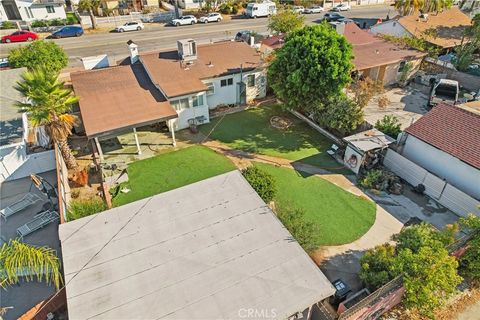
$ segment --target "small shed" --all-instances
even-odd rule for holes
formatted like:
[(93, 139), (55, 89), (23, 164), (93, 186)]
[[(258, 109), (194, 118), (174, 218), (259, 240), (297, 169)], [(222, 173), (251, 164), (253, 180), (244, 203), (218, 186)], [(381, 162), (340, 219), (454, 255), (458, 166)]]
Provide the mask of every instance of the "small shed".
[(371, 166), (379, 161), (378, 154), (396, 140), (374, 128), (369, 130), (365, 131), (343, 138), (347, 145), (344, 156), (344, 164), (355, 173), (358, 174), (361, 168), (367, 166)]

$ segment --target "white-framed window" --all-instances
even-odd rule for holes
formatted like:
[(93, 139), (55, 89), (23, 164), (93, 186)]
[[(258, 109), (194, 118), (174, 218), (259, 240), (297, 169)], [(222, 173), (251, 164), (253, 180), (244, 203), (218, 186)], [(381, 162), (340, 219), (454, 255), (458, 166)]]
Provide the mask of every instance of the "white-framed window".
[(201, 95), (193, 96), (192, 99), (192, 103), (193, 107), (197, 107), (205, 105), (204, 104), (204, 97), (202, 93)]
[(54, 6), (46, 6), (47, 13), (55, 13), (55, 9)]
[(221, 87), (224, 87), (233, 85), (233, 78), (227, 78), (229, 79), (225, 79), (221, 80)]
[(187, 98), (181, 98), (183, 99), (179, 99), (170, 101), (170, 103), (174, 108), (177, 111), (181, 111), (190, 107), (189, 99)]
[(206, 92), (207, 95), (213, 95), (215, 92), (215, 87), (213, 83), (207, 83), (205, 84), (208, 88)]
[(254, 87), (255, 85), (255, 74), (249, 74), (251, 75), (247, 75), (247, 87)]

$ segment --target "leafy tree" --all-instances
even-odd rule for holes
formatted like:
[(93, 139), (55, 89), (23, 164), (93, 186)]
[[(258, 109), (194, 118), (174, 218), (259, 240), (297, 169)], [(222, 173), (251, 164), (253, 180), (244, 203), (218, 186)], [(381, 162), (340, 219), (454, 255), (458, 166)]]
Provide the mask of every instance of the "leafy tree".
[(445, 248), (455, 241), (454, 235), (458, 230), (458, 225), (447, 225), (447, 227), (441, 231), (438, 231), (428, 224), (424, 223), (418, 225), (414, 225), (403, 229), (399, 234), (393, 237), (397, 244), (397, 251), (400, 251), (404, 249), (408, 249), (414, 253), (417, 253), (422, 247), (441, 248)]
[(294, 209), (286, 208), (280, 210), (277, 214), (280, 220), (306, 252), (310, 253), (319, 248), (320, 244), (318, 234), (320, 231), (317, 224), (310, 221), (305, 218), (305, 213), (299, 209)]
[(351, 46), (344, 37), (340, 35), (326, 23), (318, 25), (305, 27), (290, 34), (287, 38), (283, 47), (276, 52), (276, 57), (271, 63), (268, 70), (269, 82), (278, 98), (282, 100), (287, 108), (298, 109), (316, 113), (320, 110), (325, 108), (327, 102), (331, 101), (333, 97), (341, 95), (343, 89), (350, 80), (350, 74), (353, 68), (352, 59), (353, 55)]
[(36, 280), (40, 282), (44, 280), (49, 284), (53, 283), (58, 290), (62, 281), (60, 269), (60, 262), (53, 249), (45, 247), (37, 247), (11, 239), (8, 243), (4, 243), (0, 250), (0, 286), (4, 287), (8, 285), (19, 283), (20, 279), (19, 274), (25, 274), (24, 278), (28, 281)]
[(304, 25), (305, 20), (304, 16), (291, 10), (283, 10), (276, 14), (277, 15), (273, 15), (269, 18), (268, 25), (268, 29), (276, 33), (289, 33), (301, 29)]
[(395, 247), (388, 244), (383, 244), (369, 250), (362, 256), (360, 260), (361, 268), (359, 276), (362, 281), (372, 292), (396, 277), (399, 274), (395, 272), (393, 267), (395, 262)]
[(95, 29), (97, 28), (97, 24), (96, 19), (94, 13), (94, 11), (98, 10), (98, 8), (100, 5), (100, 0), (80, 0), (78, 4), (78, 9), (82, 11), (87, 11), (89, 14), (92, 24), (92, 28)]
[(21, 102), (17, 102), (17, 106), (23, 111), (28, 113), (28, 119), (34, 127), (44, 126), (47, 133), (54, 143), (58, 144), (68, 168), (77, 168), (77, 164), (75, 159), (68, 144), (67, 139), (70, 134), (73, 127), (77, 120), (76, 116), (67, 113), (70, 109), (71, 105), (78, 102), (78, 98), (73, 95), (71, 90), (64, 88), (64, 82), (58, 81), (58, 73), (49, 72), (42, 68), (25, 72), (22, 76), (22, 81), (18, 82), (14, 89), (20, 92), (23, 97), (27, 98), (28, 103)]
[(14, 68), (26, 67), (30, 70), (41, 67), (50, 72), (58, 72), (67, 66), (68, 62), (68, 57), (62, 48), (52, 41), (40, 41), (34, 41), (25, 46), (20, 46), (22, 47), (12, 49), (9, 54), (8, 58), (10, 66)]
[(250, 166), (242, 171), (242, 174), (252, 187), (263, 200), (267, 203), (273, 200), (276, 193), (275, 179), (272, 175), (265, 171), (255, 166)]
[(432, 12), (438, 12), (450, 8), (453, 4), (453, 0), (395, 0), (395, 7), (401, 15), (408, 15), (415, 14), (419, 12), (425, 12), (423, 13)]
[(416, 253), (409, 249), (403, 249), (399, 251), (395, 260), (394, 271), (403, 275), (404, 286), (406, 290), (405, 295), (403, 300), (407, 308), (417, 309), (423, 316), (433, 317), (434, 310), (444, 304), (448, 298), (456, 292), (456, 287), (463, 280), (457, 273), (458, 263), (455, 257), (450, 256), (448, 252), (445, 248), (422, 246)]
[(460, 267), (461, 271), (466, 277), (476, 281), (480, 281), (480, 218), (472, 214), (465, 218), (460, 218), (460, 224), (464, 227), (468, 228), (471, 233), (472, 231), (473, 236), (469, 242), (468, 247), (464, 254), (460, 259)]
[(339, 96), (333, 99), (317, 116), (319, 122), (328, 127), (344, 133), (348, 133), (356, 129), (364, 120), (364, 115), (363, 108), (357, 104), (351, 99), (341, 93)]
[(462, 37), (461, 44), (455, 50), (456, 55), (453, 62), (457, 68), (461, 71), (467, 70), (474, 60), (474, 52), (480, 49), (480, 14), (477, 14), (472, 20), (472, 26), (468, 27), (465, 31)]
[(376, 121), (375, 126), (375, 128), (387, 135), (395, 139), (397, 138), (401, 131), (401, 124), (398, 118), (394, 115), (386, 115), (381, 119)]

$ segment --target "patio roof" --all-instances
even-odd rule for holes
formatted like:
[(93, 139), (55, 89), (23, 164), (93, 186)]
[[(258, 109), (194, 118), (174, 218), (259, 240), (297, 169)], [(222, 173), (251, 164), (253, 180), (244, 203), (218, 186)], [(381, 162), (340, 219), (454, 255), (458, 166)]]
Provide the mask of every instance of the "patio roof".
[(369, 130), (362, 132), (343, 138), (344, 141), (353, 146), (360, 151), (366, 152), (372, 150), (384, 148), (395, 141), (394, 139), (387, 135), (374, 128)]
[(124, 130), (176, 118), (177, 114), (170, 104), (149, 79), (141, 63), (132, 65), (121, 66), (71, 73), (71, 79), (75, 93), (80, 99), (79, 104), (82, 118), (86, 133), (89, 138), (112, 135), (114, 131)]
[(332, 295), (336, 291), (325, 276), (238, 171), (227, 173), (91, 216), (61, 225), (59, 231), (62, 244), (69, 317), (73, 319), (119, 319), (127, 317), (142, 319), (235, 319), (242, 317), (242, 310), (250, 308), (265, 312), (275, 312), (274, 318), (285, 319)]

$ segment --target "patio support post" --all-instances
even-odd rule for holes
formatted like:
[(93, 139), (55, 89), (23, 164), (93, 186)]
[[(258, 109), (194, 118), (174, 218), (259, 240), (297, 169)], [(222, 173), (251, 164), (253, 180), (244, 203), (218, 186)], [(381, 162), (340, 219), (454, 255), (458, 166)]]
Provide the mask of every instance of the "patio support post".
[(175, 148), (176, 146), (175, 133), (173, 124), (169, 124), (170, 129), (172, 137), (172, 144)]
[(98, 138), (94, 138), (97, 150), (99, 154), (100, 158), (100, 159), (103, 163), (104, 160), (104, 157), (102, 149)]
[(143, 153), (141, 151), (139, 142), (137, 133), (136, 128), (133, 128), (134, 135), (137, 148), (137, 152), (139, 156), (140, 155)]

